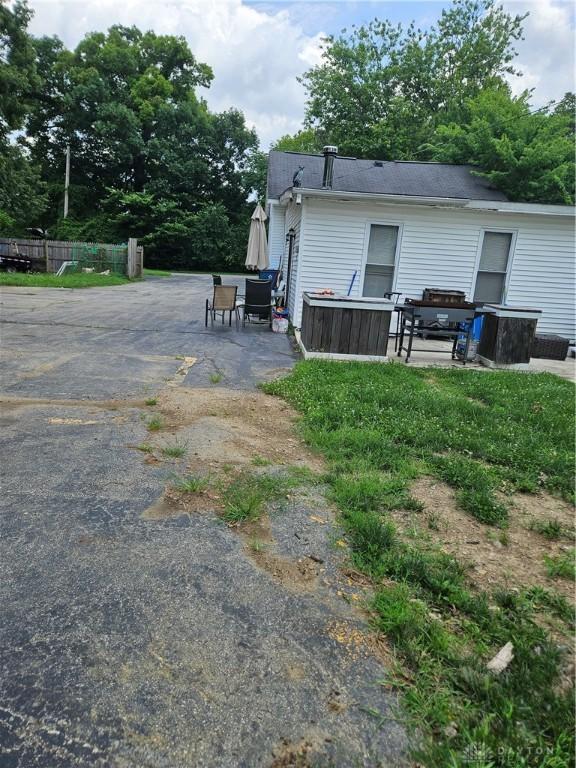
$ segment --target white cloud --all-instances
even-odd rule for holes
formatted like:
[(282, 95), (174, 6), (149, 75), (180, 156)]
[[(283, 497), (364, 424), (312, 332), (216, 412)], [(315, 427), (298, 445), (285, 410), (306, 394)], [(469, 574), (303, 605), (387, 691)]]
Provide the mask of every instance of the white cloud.
[(551, 100), (560, 99), (566, 91), (575, 91), (575, 47), (574, 6), (570, 1), (538, 0), (525, 0), (521, 2), (509, 0), (503, 4), (509, 13), (522, 14), (529, 10), (529, 16), (524, 22), (524, 40), (517, 43), (518, 58), (515, 65), (523, 74), (521, 78), (515, 77), (510, 80), (514, 93), (518, 94), (524, 90), (533, 88), (532, 104), (539, 108)]
[(304, 111), (305, 94), (296, 77), (318, 61), (321, 32), (314, 36), (306, 35), (285, 10), (267, 12), (242, 4), (241, 0), (182, 0), (178, 2), (155, 2), (151, 0), (90, 0), (31, 0), (30, 4), (35, 13), (30, 29), (34, 35), (57, 35), (70, 47), (74, 47), (87, 32), (104, 30), (113, 24), (136, 25), (143, 30), (151, 29), (160, 34), (179, 34), (185, 36), (197, 60), (208, 63), (214, 69), (214, 80), (210, 88), (202, 93), (212, 110), (219, 111), (235, 106), (243, 110), (248, 124), (256, 128), (264, 150), (282, 134), (295, 132), (301, 127)]

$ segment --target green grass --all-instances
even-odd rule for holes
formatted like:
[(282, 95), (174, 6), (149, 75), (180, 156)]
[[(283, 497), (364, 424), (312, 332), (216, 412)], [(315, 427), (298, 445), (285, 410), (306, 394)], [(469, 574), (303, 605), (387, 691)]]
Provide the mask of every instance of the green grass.
[(166, 457), (173, 458), (181, 458), (186, 454), (187, 450), (186, 446), (176, 443), (169, 445), (163, 446), (161, 449), (162, 454)]
[(217, 384), (221, 381), (223, 377), (221, 373), (214, 373), (210, 375), (210, 380), (212, 384)]
[(269, 506), (282, 504), (292, 490), (308, 482), (301, 477), (288, 472), (258, 473), (243, 471), (224, 484), (222, 491), (224, 506), (223, 518), (228, 522), (235, 523), (247, 520), (255, 520), (262, 516)]
[(158, 401), (156, 397), (150, 397), (152, 398), (147, 398), (145, 401), (145, 405), (148, 406), (154, 406), (156, 405)]
[[(570, 690), (557, 687), (564, 653), (537, 619), (539, 613), (568, 633), (573, 626), (573, 610), (561, 596), (538, 586), (528, 590), (484, 592), (474, 585), (471, 574), (455, 557), (443, 553), (420, 534), (407, 539), (396, 531), (390, 512), (399, 508), (417, 512), (422, 507), (409, 493), (415, 478), (426, 473), (453, 486), (457, 502), (472, 517), (496, 527), (492, 536), (507, 544), (507, 495), (516, 490), (532, 492), (542, 489), (567, 499), (573, 499), (573, 443), (574, 385), (551, 375), (420, 369), (398, 365), (344, 364), (310, 360), (297, 365), (290, 377), (264, 385), (265, 391), (285, 397), (302, 412), (301, 432), (312, 447), (324, 453), (329, 467), (326, 481), (348, 539), (352, 564), (372, 579), (376, 590), (371, 613), (375, 629), (385, 633), (409, 675), (387, 680), (400, 688), (409, 731), (422, 734), (413, 758), (429, 768), (465, 768), (474, 754), (483, 751), (484, 759), (473, 763), (479, 768), (567, 768), (573, 764), (573, 720)], [(508, 640), (514, 644), (514, 661), (498, 677), (486, 670), (486, 663)], [(573, 553), (549, 563), (558, 578), (573, 572)]]
[(205, 489), (208, 484), (208, 478), (195, 475), (188, 475), (184, 477), (177, 477), (174, 482), (174, 485), (177, 490), (188, 493), (197, 493)]
[(153, 431), (158, 431), (164, 427), (164, 423), (161, 417), (157, 415), (155, 415), (147, 419), (146, 424), (148, 431), (155, 432)]
[(78, 273), (59, 275), (42, 273), (34, 274), (8, 273), (0, 272), (0, 285), (24, 287), (43, 287), (76, 288), (102, 287), (123, 285), (130, 282), (126, 277), (114, 274), (108, 275), (102, 275), (91, 273)]
[(533, 521), (529, 528), (540, 534), (549, 540), (557, 540), (563, 538), (570, 538), (570, 533), (564, 530), (564, 528), (559, 520), (553, 519), (543, 521)]
[(155, 269), (143, 268), (143, 275), (145, 276), (166, 277), (170, 277), (172, 273), (170, 271)]
[(142, 443), (137, 446), (137, 450), (141, 451), (141, 452), (150, 454), (154, 450), (152, 445), (146, 443)]
[(572, 549), (562, 554), (554, 556), (545, 556), (544, 558), (547, 574), (552, 578), (559, 578), (571, 580), (575, 579), (576, 572), (575, 567), (575, 551)]
[(251, 463), (255, 466), (260, 467), (270, 466), (273, 463), (268, 459), (259, 455), (255, 455), (251, 460)]

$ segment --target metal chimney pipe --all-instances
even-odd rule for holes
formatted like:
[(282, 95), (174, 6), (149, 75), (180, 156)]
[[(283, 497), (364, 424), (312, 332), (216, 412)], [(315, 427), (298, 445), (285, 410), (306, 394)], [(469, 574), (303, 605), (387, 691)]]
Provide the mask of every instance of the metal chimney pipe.
[(325, 146), (322, 151), (324, 156), (324, 166), (322, 187), (325, 189), (331, 189), (333, 185), (333, 173), (334, 161), (338, 152), (338, 146)]

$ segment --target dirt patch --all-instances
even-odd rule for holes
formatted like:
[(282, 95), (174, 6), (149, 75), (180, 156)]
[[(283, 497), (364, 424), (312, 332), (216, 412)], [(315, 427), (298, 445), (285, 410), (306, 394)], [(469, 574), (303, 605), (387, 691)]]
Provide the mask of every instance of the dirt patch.
[(305, 557), (294, 561), (263, 549), (257, 551), (249, 548), (248, 552), (252, 560), (261, 568), (266, 571), (276, 580), (282, 583), (286, 588), (297, 591), (304, 590), (310, 590), (315, 588), (320, 569), (310, 560)]
[(223, 508), (220, 495), (214, 491), (207, 488), (194, 493), (181, 492), (169, 486), (161, 497), (151, 505), (142, 513), (142, 517), (147, 520), (163, 520), (178, 517), (184, 514), (218, 512)]
[(323, 752), (326, 743), (332, 740), (325, 737), (315, 729), (310, 729), (310, 733), (296, 743), (287, 739), (282, 739), (278, 745), (272, 750), (273, 759), (268, 768), (310, 768), (317, 763), (316, 759), (319, 753)]
[(301, 464), (321, 472), (324, 466), (321, 458), (308, 450), (294, 434), (294, 424), (298, 415), (285, 403), (279, 399), (260, 392), (249, 393), (221, 388), (215, 389), (175, 389), (164, 389), (159, 398), (159, 407), (170, 429), (181, 431), (185, 440), (196, 449), (189, 461), (192, 469), (207, 465), (242, 464), (250, 463), (255, 456), (262, 456), (275, 464)]
[(364, 656), (374, 652), (374, 648), (369, 635), (363, 632), (359, 627), (354, 625), (349, 622), (341, 620), (334, 620), (327, 625), (326, 632), (330, 638), (346, 648), (348, 655), (354, 659)]
[(476, 521), (456, 505), (454, 491), (445, 484), (429, 477), (421, 477), (412, 486), (412, 495), (424, 504), (424, 512), (413, 514), (398, 511), (393, 515), (401, 530), (406, 530), (415, 524), (427, 532), (433, 542), (441, 545), (442, 549), (471, 566), (470, 577), (482, 589), (491, 590), (498, 587), (523, 588), (536, 585), (559, 591), (572, 600), (574, 590), (570, 580), (548, 578), (543, 557), (565, 554), (570, 542), (564, 540), (550, 541), (529, 527), (536, 520), (543, 522), (556, 518), (571, 532), (574, 528), (574, 510), (569, 504), (546, 494), (531, 495), (517, 494), (507, 500), (510, 506), (509, 527), (504, 532)]

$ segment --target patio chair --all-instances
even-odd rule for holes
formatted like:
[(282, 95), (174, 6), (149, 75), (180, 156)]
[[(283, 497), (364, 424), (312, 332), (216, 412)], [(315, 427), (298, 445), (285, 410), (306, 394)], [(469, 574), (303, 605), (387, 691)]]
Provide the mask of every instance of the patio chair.
[(222, 279), (220, 275), (212, 274), (213, 284), (214, 285), (222, 285)]
[(272, 323), (272, 281), (268, 280), (267, 281), (252, 279), (246, 279), (245, 284), (245, 298), (243, 304), (243, 324), (244, 326), (248, 315), (248, 317), (257, 315), (260, 320), (268, 320), (271, 327)]
[(213, 325), (217, 313), (222, 315), (222, 323), (224, 325), (225, 313), (229, 311), (229, 324), (231, 327), (232, 313), (234, 312), (237, 326), (239, 319), (239, 313), (236, 299), (237, 293), (237, 286), (226, 286), (215, 284), (213, 290), (213, 295), (212, 300), (206, 298), (205, 324), (207, 327), (209, 314)]

